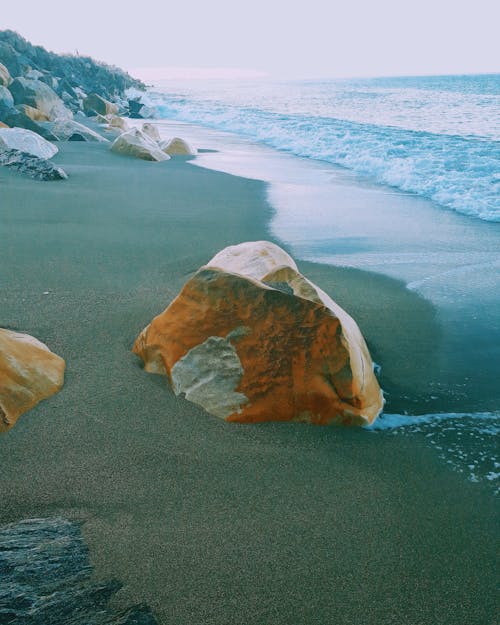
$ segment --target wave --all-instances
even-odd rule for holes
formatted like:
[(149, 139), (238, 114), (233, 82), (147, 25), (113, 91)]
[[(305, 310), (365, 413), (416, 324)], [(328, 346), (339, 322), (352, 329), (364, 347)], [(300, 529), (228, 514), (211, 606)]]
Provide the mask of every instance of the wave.
[(411, 436), (423, 436), (426, 442), (435, 449), (440, 459), (453, 469), (462, 474), (470, 481), (487, 485), (496, 494), (500, 494), (500, 458), (498, 454), (498, 435), (500, 431), (500, 411), (493, 412), (469, 413), (439, 413), (414, 416), (395, 414), (383, 414), (372, 424), (364, 429), (374, 432)]
[(300, 156), (328, 162), (345, 167), (368, 177), (374, 181), (425, 197), (446, 208), (487, 221), (500, 222), (500, 142), (486, 137), (443, 134), (314, 115), (281, 113), (253, 106), (234, 105), (215, 99), (200, 99), (150, 92), (145, 98), (159, 110), (161, 117), (186, 122), (195, 123), (240, 135), (268, 146)]

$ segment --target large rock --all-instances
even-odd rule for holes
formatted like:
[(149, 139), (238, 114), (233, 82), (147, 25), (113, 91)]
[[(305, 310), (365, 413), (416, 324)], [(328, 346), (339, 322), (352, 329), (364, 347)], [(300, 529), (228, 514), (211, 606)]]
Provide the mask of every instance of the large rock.
[(59, 119), (52, 124), (52, 131), (61, 141), (73, 141), (77, 140), (91, 142), (100, 142), (107, 143), (108, 139), (104, 138), (99, 134), (86, 126), (73, 120)]
[(17, 150), (45, 159), (51, 158), (58, 152), (58, 148), (54, 145), (44, 139), (39, 135), (32, 131), (20, 128), (9, 128), (7, 129), (0, 129), (0, 151), (3, 149), (12, 149)]
[(142, 132), (145, 134), (155, 142), (160, 142), (161, 138), (159, 131), (156, 125), (149, 123), (144, 123), (142, 126)]
[(176, 137), (168, 141), (160, 141), (159, 146), (162, 151), (171, 156), (192, 156), (196, 155), (196, 151), (184, 140), (180, 138)]
[(163, 161), (171, 159), (168, 155), (161, 151), (156, 143), (138, 129), (136, 128), (121, 134), (115, 140), (111, 146), (111, 150), (117, 153), (135, 157), (143, 160), (154, 161)]
[(32, 120), (25, 114), (15, 108), (8, 108), (0, 106), (0, 120), (10, 127), (15, 128), (13, 127), (21, 128), (32, 131), (49, 141), (56, 141), (57, 137), (47, 128)]
[(33, 407), (42, 400), (57, 392), (62, 387), (64, 380), (65, 361), (55, 354), (51, 352), (47, 346), (31, 336), (0, 328), (0, 432), (5, 432), (15, 424), (19, 416)]
[(31, 120), (39, 122), (49, 121), (49, 117), (44, 113), (38, 109), (25, 104), (17, 105), (16, 108), (22, 113), (31, 119)]
[(95, 93), (92, 93), (87, 96), (83, 102), (83, 108), (86, 113), (92, 113), (94, 112), (104, 116), (110, 114), (116, 115), (119, 110), (118, 106), (108, 101), (104, 98)]
[(0, 107), (5, 108), (12, 108), (14, 105), (14, 100), (12, 95), (10, 91), (4, 86), (0, 86)]
[(299, 273), (293, 259), (275, 244), (260, 241), (229, 247), (218, 254), (188, 281), (178, 296), (163, 313), (153, 319), (136, 340), (133, 351), (143, 359), (147, 371), (167, 375), (176, 394), (184, 393), (187, 399), (204, 407), (209, 413), (229, 421), (247, 422), (272, 421), (302, 421), (320, 424), (362, 425), (373, 422), (383, 407), (383, 397), (373, 371), (373, 365), (365, 342), (355, 321), (325, 293)]
[(61, 180), (67, 179), (67, 173), (61, 168), (56, 166), (48, 160), (37, 157), (18, 150), (12, 149), (6, 150), (0, 149), (0, 166), (5, 166), (12, 169), (33, 179), (42, 181)]
[(57, 94), (46, 84), (38, 80), (32, 80), (22, 77), (17, 77), (11, 84), (9, 88), (14, 98), (15, 104), (25, 104), (37, 109), (43, 113), (51, 120), (58, 118), (72, 118), (72, 113), (64, 104)]
[(8, 70), (6, 66), (1, 63), (0, 64), (0, 85), (6, 87), (10, 86), (9, 85), (12, 81), (12, 79)]

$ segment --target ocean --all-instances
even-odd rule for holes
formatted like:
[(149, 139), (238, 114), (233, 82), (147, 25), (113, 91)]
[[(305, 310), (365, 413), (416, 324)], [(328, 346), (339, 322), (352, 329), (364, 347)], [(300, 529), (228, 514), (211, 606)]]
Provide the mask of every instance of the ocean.
[(500, 221), (500, 74), (488, 75), (412, 77), (282, 82), (266, 80), (232, 83), (217, 81), (188, 83), (161, 81), (154, 87), (164, 93), (150, 94), (152, 103), (158, 106), (162, 117), (199, 124), (231, 132), (289, 153), (342, 166), (363, 175), (368, 179), (431, 199), (442, 207), (488, 221)]
[(275, 208), (270, 229), (273, 236), (287, 244), (298, 259), (378, 272), (401, 281), (434, 305), (437, 322), (445, 331), (440, 347), (442, 355), (434, 391), (424, 402), (426, 410), (409, 405), (399, 414), (383, 414), (371, 429), (375, 433), (424, 437), (444, 462), (470, 480), (499, 493), (500, 459), (497, 440), (500, 429), (500, 399), (498, 377), (500, 354), (500, 114), (500, 74), (494, 75), (411, 77), (316, 81), (160, 81), (141, 98), (158, 111), (160, 133), (166, 137), (176, 134), (190, 139), (195, 145), (218, 150), (217, 154), (200, 154), (193, 164), (267, 181), (269, 202)]

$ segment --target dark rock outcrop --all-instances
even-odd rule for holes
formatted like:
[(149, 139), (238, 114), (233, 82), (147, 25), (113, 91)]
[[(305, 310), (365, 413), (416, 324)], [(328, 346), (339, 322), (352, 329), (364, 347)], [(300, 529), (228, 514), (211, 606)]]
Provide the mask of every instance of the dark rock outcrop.
[(60, 518), (46, 519), (30, 519), (0, 527), (0, 623), (7, 625), (158, 625), (148, 605), (140, 604), (121, 610), (110, 608), (109, 602), (122, 586), (117, 580), (96, 581), (92, 576), (93, 571), (90, 565), (88, 550), (82, 538), (79, 524)]
[(18, 150), (10, 149), (12, 150), (0, 150), (0, 166), (4, 166), (9, 167), (17, 171), (34, 179), (43, 181), (67, 179), (68, 176), (62, 168), (56, 166), (48, 160), (37, 157)]

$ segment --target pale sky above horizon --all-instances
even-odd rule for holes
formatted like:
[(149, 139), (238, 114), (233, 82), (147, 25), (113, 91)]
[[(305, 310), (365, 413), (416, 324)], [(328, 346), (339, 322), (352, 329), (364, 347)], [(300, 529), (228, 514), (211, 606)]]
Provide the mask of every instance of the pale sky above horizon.
[[(292, 0), (183, 0), (146, 0), (142, 10), (137, 2), (126, 9), (126, 2), (91, 0), (76, 3), (65, 0), (25, 0), (21, 3), (9, 3), (8, 10), (0, 14), (0, 28), (16, 30), (30, 41), (57, 52), (78, 52), (124, 68), (150, 81), (157, 77), (180, 76), (184, 72), (195, 77), (266, 74), (278, 78), (303, 78), (500, 72), (500, 50), (498, 31), (500, 20), (500, 3), (490, 0), (353, 0), (342, 2), (331, 0), (311, 0), (296, 2)], [(156, 68), (170, 68), (159, 73)]]

